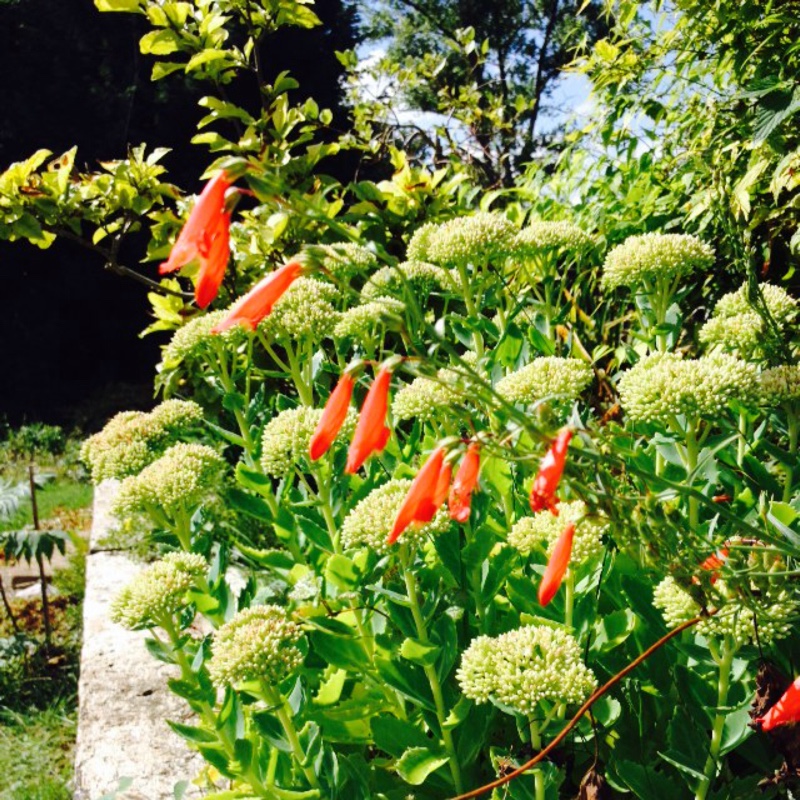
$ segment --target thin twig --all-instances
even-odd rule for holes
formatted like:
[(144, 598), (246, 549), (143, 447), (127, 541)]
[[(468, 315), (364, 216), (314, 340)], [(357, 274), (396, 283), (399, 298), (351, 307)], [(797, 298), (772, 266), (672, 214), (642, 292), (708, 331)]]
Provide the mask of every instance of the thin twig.
[(464, 794), (459, 795), (451, 800), (467, 800), (478, 797), (500, 787), (526, 772), (542, 760), (565, 739), (569, 733), (589, 710), (592, 705), (641, 663), (670, 640), (690, 627), (698, 623), (708, 616), (698, 616), (680, 625), (666, 634), (615, 675), (599, 688), (589, 697), (552, 742), (526, 763), (504, 776), (492, 782)]

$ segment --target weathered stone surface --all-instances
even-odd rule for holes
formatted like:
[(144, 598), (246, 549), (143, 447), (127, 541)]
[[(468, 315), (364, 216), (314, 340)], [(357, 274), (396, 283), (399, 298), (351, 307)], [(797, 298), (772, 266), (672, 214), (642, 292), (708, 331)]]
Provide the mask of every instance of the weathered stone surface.
[[(128, 800), (172, 800), (175, 783), (193, 778), (204, 763), (167, 725), (166, 719), (187, 723), (191, 713), (185, 703), (168, 691), (167, 681), (176, 671), (154, 659), (144, 648), (145, 632), (131, 632), (111, 623), (108, 617), (108, 605), (117, 590), (132, 579), (141, 566), (120, 553), (92, 551), (87, 560), (87, 579), (84, 609), (84, 633), (79, 690), (79, 715), (75, 765), (75, 800), (95, 800), (117, 789), (122, 778), (132, 779), (131, 786), (118, 797)], [(105, 482), (96, 489), (91, 542), (93, 546), (106, 534), (111, 523), (108, 508), (116, 487), (113, 482)], [(187, 792), (186, 797), (197, 797), (200, 793)]]

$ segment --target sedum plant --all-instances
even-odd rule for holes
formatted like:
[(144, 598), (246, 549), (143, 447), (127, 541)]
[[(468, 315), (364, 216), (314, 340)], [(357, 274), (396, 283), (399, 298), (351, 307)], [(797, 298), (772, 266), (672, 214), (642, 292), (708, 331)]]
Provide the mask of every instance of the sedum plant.
[[(301, 2), (102, 0), (104, 9), (142, 14), (150, 27), (140, 45), (156, 59), (155, 78), (180, 70), (211, 86), (196, 142), (213, 152), (204, 189), (192, 200), (165, 183), (159, 152), (136, 151), (98, 176), (74, 176), (70, 157), (46, 168), (43, 154), (0, 175), (6, 236), (47, 244), (65, 230), (91, 239), (113, 266), (128, 232), (150, 225), (149, 256), (170, 279), (144, 278), (154, 293), (155, 330), (168, 332), (156, 384), (165, 401), (152, 412), (122, 414), (83, 447), (94, 480), (122, 478), (113, 509), (123, 523), (148, 528), (159, 556), (113, 603), (120, 624), (150, 630), (149, 649), (175, 670), (169, 685), (195, 715), (171, 727), (209, 762), (209, 798), (286, 800), (462, 797), (483, 793), (537, 800), (572, 797), (600, 784), (637, 797), (744, 797), (764, 775), (781, 784), (777, 696), (748, 713), (749, 699), (764, 697), (763, 660), (791, 669), (797, 612), (798, 415), (791, 298), (763, 285), (756, 311), (784, 337), (784, 358), (749, 347), (759, 336), (720, 338), (717, 320), (750, 315), (740, 295), (721, 299), (705, 329), (685, 310), (715, 263), (714, 247), (690, 234), (639, 232), (603, 253), (607, 234), (570, 221), (567, 205), (543, 220), (524, 198), (478, 194), (457, 172), (427, 172), (394, 151), (392, 180), (343, 187), (321, 173), (320, 161), (354, 141), (330, 141), (329, 116), (312, 102), (290, 104), (296, 85), (285, 73), (265, 82), (256, 45), (281, 27), (315, 25), (313, 9)], [(219, 87), (256, 75), (256, 103), (246, 109), (227, 100)]]

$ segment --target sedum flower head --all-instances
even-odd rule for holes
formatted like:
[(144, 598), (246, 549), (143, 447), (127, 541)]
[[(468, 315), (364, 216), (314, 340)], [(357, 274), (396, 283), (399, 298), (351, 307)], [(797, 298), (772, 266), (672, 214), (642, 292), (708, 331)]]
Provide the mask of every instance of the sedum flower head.
[(478, 212), (470, 216), (460, 217), (440, 224), (427, 235), (427, 259), (437, 264), (482, 263), (509, 254), (516, 231), (515, 226), (502, 214), (486, 212)]
[(388, 297), (381, 296), (373, 300), (351, 308), (341, 314), (333, 332), (335, 338), (341, 339), (348, 338), (359, 340), (374, 335), (377, 329), (397, 320), (398, 316), (402, 313), (405, 307), (404, 302)]
[[(375, 489), (355, 506), (344, 520), (341, 531), (343, 546), (348, 549), (362, 546), (366, 546), (380, 553), (388, 552), (392, 547), (386, 545), (386, 540), (392, 530), (398, 512), (409, 491), (412, 481), (404, 479), (393, 479)], [(430, 522), (418, 527), (410, 526), (403, 534), (403, 541), (419, 540), (433, 534), (445, 531), (449, 526), (449, 517), (447, 511), (442, 507)]]
[(535, 713), (538, 702), (547, 701), (555, 703), (581, 703), (596, 687), (596, 678), (582, 661), (579, 644), (573, 636), (561, 628), (539, 625), (519, 628), (496, 637), (481, 636), (473, 640), (463, 655), (456, 677), (465, 696), (480, 704), (491, 700), (526, 716)]
[(428, 251), (430, 239), (435, 232), (439, 229), (440, 223), (432, 222), (427, 222), (417, 229), (412, 236), (409, 242), (406, 255), (409, 260), (423, 261), (424, 262), (429, 260)]
[[(714, 584), (715, 596), (724, 598), (716, 614), (703, 620), (696, 625), (697, 632), (711, 637), (731, 636), (739, 645), (758, 641), (764, 644), (785, 637), (792, 629), (791, 621), (799, 611), (796, 594), (784, 588), (774, 588), (760, 593), (757, 607), (746, 606), (735, 592), (728, 592), (724, 581), (720, 579)], [(665, 577), (654, 590), (653, 603), (660, 610), (668, 626), (675, 627), (701, 614), (701, 606), (671, 577)], [(754, 613), (757, 619), (757, 641)], [(725, 594), (730, 599), (724, 603)]]
[[(262, 438), (261, 466), (266, 474), (279, 478), (287, 476), (302, 459), (307, 459), (311, 439), (324, 410), (301, 406), (301, 407), (285, 410), (276, 415), (264, 428)], [(351, 436), (355, 428), (357, 413), (350, 408), (337, 438), (340, 440)]]
[(174, 516), (178, 511), (199, 505), (215, 487), (226, 467), (225, 461), (217, 452), (205, 445), (179, 443), (171, 447), (160, 457), (136, 475), (127, 478), (122, 482), (112, 505), (112, 513), (122, 518), (147, 511), (152, 508), (159, 509), (169, 516)]
[(123, 412), (112, 418), (102, 430), (85, 441), (81, 449), (81, 458), (91, 470), (92, 479), (96, 484), (107, 478), (121, 479), (137, 473), (161, 455), (167, 446), (200, 422), (203, 418), (202, 409), (195, 402), (172, 399), (163, 402), (150, 412)]
[(337, 243), (326, 245), (318, 245), (308, 249), (311, 255), (317, 259), (322, 267), (332, 274), (337, 279), (346, 281), (356, 275), (374, 271), (378, 264), (378, 258), (372, 250), (354, 243)]
[(512, 249), (515, 255), (526, 257), (535, 256), (544, 252), (555, 251), (563, 251), (573, 253), (584, 251), (592, 246), (592, 238), (574, 223), (563, 221), (533, 221), (515, 236), (512, 245)]
[(749, 401), (755, 396), (758, 378), (755, 366), (725, 353), (715, 353), (696, 359), (684, 359), (677, 353), (656, 353), (641, 360), (620, 378), (618, 385), (622, 407), (632, 419), (644, 421), (666, 421), (676, 414), (694, 417), (719, 415), (732, 400)]
[(301, 628), (289, 619), (284, 609), (275, 605), (259, 605), (242, 610), (217, 630), (212, 647), (212, 655), (207, 664), (211, 679), (218, 686), (232, 685), (251, 680), (264, 681), (272, 685), (279, 684), (301, 664), (303, 656), (296, 644), (302, 636)]
[(604, 264), (602, 282), (605, 288), (612, 289), (622, 286), (632, 287), (659, 277), (670, 279), (691, 274), (695, 271), (708, 269), (713, 265), (714, 253), (711, 247), (692, 235), (648, 233), (630, 237), (608, 253)]
[(418, 377), (395, 394), (392, 406), (392, 414), (398, 421), (416, 418), (422, 421), (428, 421), (436, 417), (439, 412), (462, 401), (465, 393), (459, 384), (462, 379), (457, 373), (447, 368), (438, 371), (436, 379), (425, 377)]
[[(768, 283), (761, 283), (759, 287), (765, 304), (770, 314), (778, 325), (783, 325), (792, 319), (797, 310), (798, 302), (782, 288)], [(713, 317), (727, 318), (750, 312), (755, 310), (748, 298), (748, 286), (746, 282), (739, 289), (723, 296), (717, 303), (714, 310)]]
[(596, 518), (587, 516), (587, 507), (583, 501), (571, 501), (558, 503), (559, 516), (554, 516), (548, 509), (528, 517), (524, 517), (516, 522), (509, 534), (507, 542), (525, 555), (544, 546), (548, 559), (566, 524), (570, 522), (576, 523), (570, 561), (570, 565), (580, 565), (600, 554), (603, 548), (602, 537), (607, 531), (609, 526)]
[(298, 277), (275, 304), (271, 312), (259, 324), (259, 329), (270, 339), (290, 339), (307, 338), (318, 341), (331, 334), (340, 315), (332, 304), (340, 294), (334, 286), (311, 278)]
[(591, 368), (584, 362), (578, 359), (548, 356), (534, 359), (530, 364), (500, 380), (495, 387), (498, 394), (510, 403), (530, 403), (546, 398), (554, 398), (560, 400), (575, 400), (592, 380), (593, 374)]
[(756, 357), (763, 346), (764, 338), (764, 320), (755, 310), (728, 317), (715, 317), (707, 321), (701, 328), (699, 332), (699, 340), (706, 345), (717, 345), (726, 350), (736, 352), (743, 357), (750, 358)]
[(454, 290), (454, 284), (449, 272), (441, 267), (422, 261), (410, 260), (401, 263), (396, 267), (384, 266), (372, 275), (361, 290), (361, 295), (364, 300), (373, 300), (385, 295), (403, 296), (406, 281), (409, 285), (412, 292), (418, 297), (424, 297), (431, 292), (437, 290)]
[(763, 371), (760, 376), (759, 389), (759, 396), (762, 404), (772, 408), (787, 403), (792, 404), (800, 400), (800, 365), (782, 365)]
[(161, 367), (165, 369), (174, 369), (188, 359), (196, 358), (214, 346), (212, 341), (223, 342), (227, 347), (238, 343), (245, 335), (244, 330), (239, 326), (235, 326), (219, 334), (211, 334), (212, 329), (227, 316), (228, 311), (220, 310), (206, 313), (196, 317), (175, 332), (171, 339), (162, 349), (162, 362)]
[(172, 552), (161, 560), (146, 567), (111, 600), (110, 617), (112, 621), (132, 630), (161, 624), (165, 617), (169, 617), (186, 605), (185, 598), (187, 591), (193, 586), (195, 579), (204, 574), (207, 566), (205, 559), (197, 554), (182, 552)]
[[(717, 345), (727, 350), (738, 351), (743, 357), (756, 358), (762, 356), (766, 332), (764, 319), (748, 301), (747, 284), (743, 284), (739, 289), (722, 297), (716, 305), (712, 318), (701, 327), (699, 334), (700, 341), (710, 345)], [(765, 283), (760, 286), (763, 298), (771, 317), (779, 329), (783, 329), (796, 312), (798, 302), (779, 287)]]

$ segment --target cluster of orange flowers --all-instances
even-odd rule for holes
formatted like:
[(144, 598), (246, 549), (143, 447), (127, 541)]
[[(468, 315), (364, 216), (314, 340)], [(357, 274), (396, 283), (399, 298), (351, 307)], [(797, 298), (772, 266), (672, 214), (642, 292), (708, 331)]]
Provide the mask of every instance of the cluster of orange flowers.
[[(229, 233), (231, 214), (225, 199), (234, 182), (223, 170), (209, 181), (198, 199), (167, 260), (160, 267), (161, 274), (172, 272), (196, 260), (200, 262), (195, 294), (197, 304), (204, 309), (217, 296), (229, 259)], [(451, 486), (452, 466), (443, 447), (438, 447), (418, 472), (398, 513), (386, 543), (393, 545), (409, 526), (430, 522), (447, 497), (450, 516), (462, 524), (470, 518), (472, 495), (477, 485), (480, 466), (480, 445), (471, 441)], [(353, 475), (373, 453), (383, 451), (391, 433), (386, 424), (392, 371), (380, 368), (365, 398), (348, 454), (345, 472)], [(212, 331), (218, 333), (237, 324), (252, 330), (271, 312), (274, 305), (304, 270), (298, 261), (291, 261), (265, 277), (235, 304), (229, 313)], [(558, 517), (556, 492), (562, 475), (572, 432), (565, 428), (558, 435), (542, 461), (530, 493), (530, 505), (533, 513), (546, 509)], [(329, 398), (310, 444), (309, 455), (312, 460), (319, 459), (331, 446), (343, 425), (351, 401), (354, 384), (352, 375), (344, 373)], [(547, 605), (558, 591), (569, 563), (575, 526), (570, 522), (564, 529), (549, 559), (539, 590), (540, 604)]]

